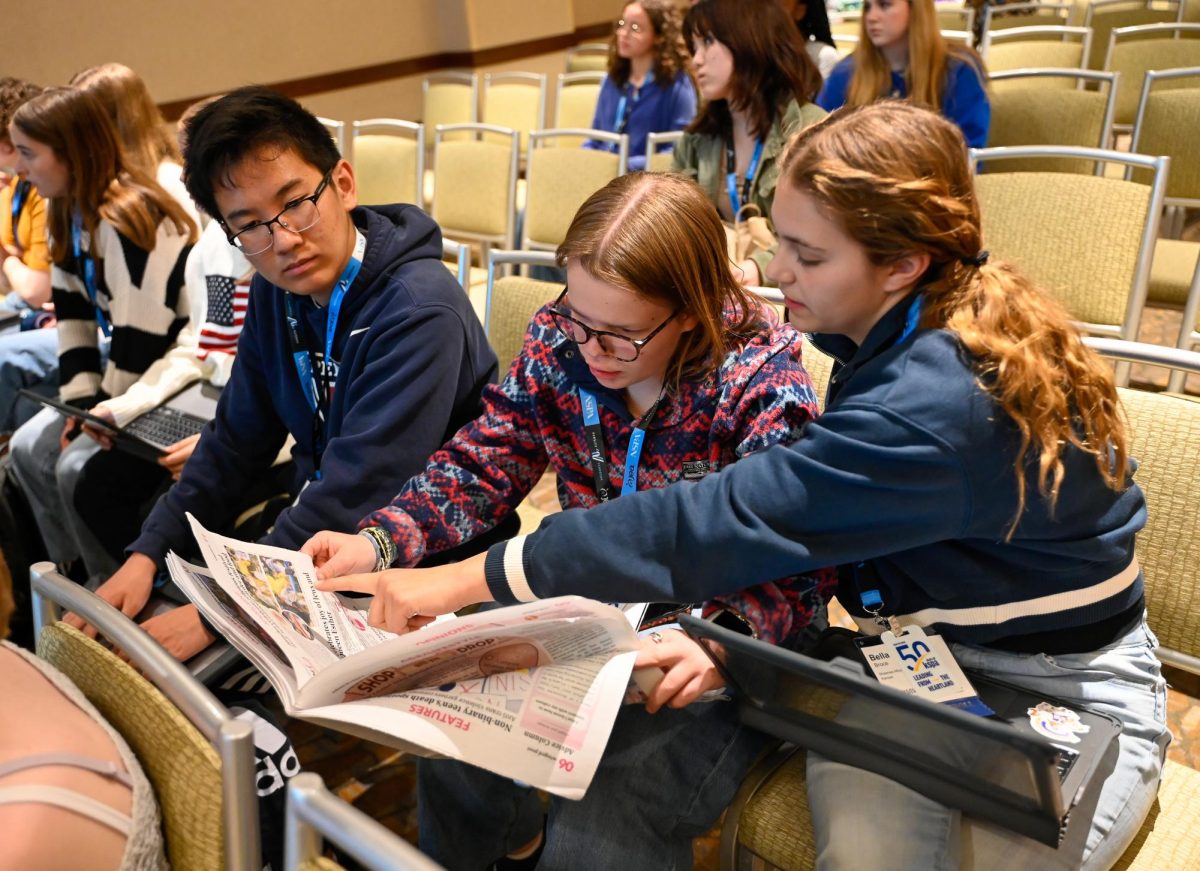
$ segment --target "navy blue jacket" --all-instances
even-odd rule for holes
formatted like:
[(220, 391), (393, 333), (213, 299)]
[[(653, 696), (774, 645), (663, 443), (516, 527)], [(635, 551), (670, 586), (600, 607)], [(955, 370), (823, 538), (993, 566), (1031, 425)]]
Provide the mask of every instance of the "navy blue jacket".
[[(941, 114), (959, 126), (969, 148), (986, 147), (990, 125), (990, 104), (984, 83), (984, 75), (974, 64), (952, 54), (947, 59), (946, 83), (942, 93)], [(854, 56), (850, 55), (839, 62), (825, 82), (816, 100), (817, 104), (831, 113), (845, 104), (850, 80), (854, 72)], [(906, 97), (907, 84), (903, 73), (892, 71), (891, 76), (891, 92), (879, 96)]]
[[(362, 267), (345, 298), (337, 325), (333, 355), (339, 364), (328, 419), (328, 442), (320, 462), (321, 478), (314, 480), (313, 413), (303, 393), (286, 332), (284, 292), (257, 275), (252, 283), (248, 312), (229, 383), (181, 478), (158, 503), (130, 548), (161, 562), (168, 548), (190, 549), (191, 535), (184, 514), (191, 511), (209, 529), (229, 522), (241, 508), (241, 490), (270, 466), (290, 433), (295, 439), (296, 490), (308, 483), (296, 502), (281, 513), (265, 543), (296, 549), (318, 530), (353, 531), (360, 517), (388, 502), (408, 479), (422, 471), (429, 456), (479, 412), (482, 386), (495, 381), (498, 362), (464, 291), (441, 262), (441, 230), (426, 214), (414, 206), (378, 206), (353, 210), (352, 219), (368, 239)], [(308, 298), (297, 298), (309, 345), (323, 355), (326, 312)]]
[(944, 330), (920, 330), (901, 342), (908, 302), (889, 310), (857, 349), (846, 337), (819, 336), (816, 342), (846, 363), (835, 368), (825, 414), (807, 424), (800, 441), (752, 455), (694, 485), (639, 492), (583, 512), (570, 511), (547, 518), (536, 533), (490, 549), (487, 561), (488, 585), (499, 602), (572, 593), (624, 601), (698, 601), (772, 578), (834, 564), (842, 567), (839, 601), (861, 616), (860, 590), (880, 589), (884, 613), (939, 629), (952, 640), (983, 644), (1089, 627), (1122, 617), (1142, 601), (1142, 585), (1134, 555), (1134, 537), (1147, 518), (1143, 494), (1135, 484), (1117, 493), (1106, 487), (1091, 456), (1071, 447), (1065, 453), (1066, 479), (1054, 514), (1037, 490), (1036, 459), (1028, 466), (1026, 509), (1010, 542), (1003, 540), (1018, 505), (1014, 463), (1018, 442), (1017, 428), (983, 389), (955, 334)]

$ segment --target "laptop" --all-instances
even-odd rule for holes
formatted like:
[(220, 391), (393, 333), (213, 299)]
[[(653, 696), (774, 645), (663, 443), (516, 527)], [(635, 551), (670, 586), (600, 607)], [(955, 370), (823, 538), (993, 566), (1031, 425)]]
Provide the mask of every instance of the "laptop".
[(47, 397), (25, 389), (18, 391), (22, 396), (57, 410), (62, 414), (80, 419), (113, 435), (114, 443), (118, 448), (152, 462), (164, 455), (169, 446), (185, 438), (199, 433), (214, 416), (221, 390), (203, 381), (196, 381), (172, 397), (166, 402), (140, 415), (121, 428), (108, 420), (53, 397)]
[[(1061, 843), (1071, 809), (1096, 791), (1115, 763), (1120, 722), (1111, 716), (1053, 699), (974, 673), (967, 673), (977, 693), (995, 715), (984, 717), (910, 695), (879, 683), (859, 663), (838, 654), (829, 661), (770, 645), (690, 616), (679, 619), (685, 631), (705, 649), (738, 697), (740, 717), (745, 724), (815, 751), (832, 760), (881, 774), (940, 802), (1056, 848)], [(715, 654), (713, 644), (724, 648), (721, 656)]]

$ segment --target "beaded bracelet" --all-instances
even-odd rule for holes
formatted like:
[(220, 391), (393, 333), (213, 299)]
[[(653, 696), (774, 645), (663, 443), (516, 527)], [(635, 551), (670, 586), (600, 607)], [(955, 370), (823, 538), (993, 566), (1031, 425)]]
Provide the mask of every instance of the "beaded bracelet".
[(375, 550), (377, 559), (373, 571), (377, 572), (385, 570), (395, 561), (397, 554), (395, 544), (389, 534), (383, 529), (379, 527), (367, 527), (358, 532), (370, 540)]

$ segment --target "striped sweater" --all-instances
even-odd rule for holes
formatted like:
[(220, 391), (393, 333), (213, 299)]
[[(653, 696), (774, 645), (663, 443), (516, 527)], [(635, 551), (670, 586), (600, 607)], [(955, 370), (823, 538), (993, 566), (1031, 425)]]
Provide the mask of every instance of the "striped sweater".
[[(96, 305), (90, 299), (84, 276), (84, 264), (91, 242), (85, 233), (82, 243), (83, 256), (69, 255), (62, 265), (54, 265), (51, 272), (52, 294), (58, 321), (60, 380), (60, 396), (66, 401), (87, 406), (102, 398), (119, 396), (172, 347), (190, 317), (184, 281), (184, 266), (191, 247), (169, 222), (159, 223), (154, 250), (146, 252), (102, 219), (94, 233)], [(109, 360), (102, 369), (95, 308), (99, 308), (112, 330)]]
[[(370, 514), (359, 526), (382, 526), (397, 544), (399, 565), (414, 565), (426, 555), (453, 547), (490, 529), (516, 509), (549, 465), (557, 472), (559, 500), (564, 508), (592, 508), (598, 504), (577, 388), (584, 387), (597, 396), (610, 469), (612, 493), (620, 492), (633, 421), (620, 392), (606, 389), (589, 372), (575, 346), (559, 333), (546, 307), (534, 316), (524, 346), (503, 382), (483, 390), (484, 414), (464, 427), (431, 458), (424, 473), (410, 480), (390, 504)], [(763, 325), (762, 330), (726, 357), (716, 376), (685, 383), (664, 398), (648, 423), (638, 472), (638, 489), (660, 489), (675, 481), (703, 479), (751, 452), (797, 440), (805, 424), (818, 413), (811, 381), (800, 363), (801, 336), (791, 328)], [(821, 599), (832, 593), (832, 572), (775, 580), (706, 603), (706, 615), (729, 609), (746, 620), (761, 639), (776, 643), (787, 641), (808, 624)], [(618, 537), (607, 543), (619, 553), (622, 544)]]

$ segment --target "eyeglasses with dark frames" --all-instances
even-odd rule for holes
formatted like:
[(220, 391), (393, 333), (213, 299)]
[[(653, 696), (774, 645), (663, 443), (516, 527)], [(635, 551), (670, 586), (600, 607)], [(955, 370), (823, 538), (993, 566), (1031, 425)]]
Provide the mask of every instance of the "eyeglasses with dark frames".
[(319, 223), (320, 215), (317, 202), (330, 182), (335, 167), (326, 172), (313, 194), (291, 201), (275, 216), (269, 220), (254, 223), (227, 237), (228, 241), (247, 256), (254, 256), (267, 250), (272, 247), (274, 232), (271, 225), (276, 224), (294, 233), (302, 233)]
[(595, 337), (601, 348), (618, 360), (624, 362), (632, 362), (637, 360), (643, 348), (657, 335), (683, 310), (682, 305), (678, 308), (644, 338), (636, 339), (614, 332), (593, 329), (560, 309), (563, 300), (569, 291), (565, 286), (562, 292), (549, 309), (557, 327), (566, 337), (578, 345), (583, 345)]

